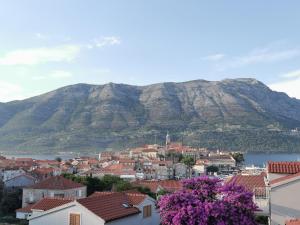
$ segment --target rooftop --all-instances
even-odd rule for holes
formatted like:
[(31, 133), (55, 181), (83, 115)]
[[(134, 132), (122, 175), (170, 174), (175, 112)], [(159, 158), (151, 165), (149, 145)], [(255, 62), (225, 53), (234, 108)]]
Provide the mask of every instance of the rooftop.
[(31, 210), (39, 210), (46, 211), (71, 202), (75, 200), (70, 199), (54, 198), (44, 198), (34, 204), (30, 204), (27, 206), (23, 208), (18, 209), (15, 211), (20, 212), (29, 213), (33, 211)]
[(85, 186), (81, 184), (65, 178), (62, 176), (54, 176), (38, 183), (28, 188), (35, 189), (43, 189), (58, 190), (62, 190), (73, 189), (83, 187)]
[(265, 195), (266, 193), (266, 189), (265, 189), (267, 186), (265, 182), (265, 178), (264, 174), (260, 174), (262, 175), (237, 175), (233, 177), (229, 180), (229, 182), (233, 182), (238, 185), (244, 186), (247, 189), (252, 192), (257, 196)]
[(112, 193), (110, 194), (104, 194), (94, 195), (96, 196), (77, 200), (77, 202), (85, 207), (89, 210), (103, 219), (107, 222), (125, 217), (136, 214), (140, 213), (139, 209), (135, 207), (131, 206), (131, 205), (126, 196), (124, 193)]
[(277, 162), (269, 161), (268, 164), (268, 172), (271, 173), (291, 174), (294, 174), (300, 172), (300, 162)]
[[(124, 196), (127, 198), (128, 202), (132, 205), (138, 205), (142, 202), (144, 201), (147, 196), (147, 195), (141, 193), (135, 192), (123, 192)], [(98, 197), (102, 196), (111, 195), (115, 194), (117, 192), (94, 192), (93, 194), (89, 196), (89, 198), (94, 197)]]
[(287, 221), (286, 220), (285, 225), (300, 225), (300, 219), (292, 219)]

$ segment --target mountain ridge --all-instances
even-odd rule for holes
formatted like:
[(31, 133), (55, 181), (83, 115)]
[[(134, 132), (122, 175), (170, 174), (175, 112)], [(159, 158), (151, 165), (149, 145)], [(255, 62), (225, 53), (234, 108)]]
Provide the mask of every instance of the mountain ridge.
[(251, 78), (240, 78), (217, 81), (196, 80), (183, 82), (172, 82), (160, 83), (142, 86), (112, 83), (100, 85), (94, 85), (81, 83), (67, 86), (33, 97), (23, 100), (0, 103), (0, 150), (56, 152), (61, 151), (91, 151), (112, 148), (119, 149), (139, 145), (153, 140), (155, 135), (161, 143), (167, 130), (171, 132), (175, 141), (184, 139), (185, 143), (200, 147), (221, 148), (231, 150), (260, 151), (286, 151), (289, 147), (293, 151), (298, 151), (300, 144), (300, 140), (297, 135), (288, 133), (290, 130), (300, 126), (300, 100), (288, 97), (285, 93), (275, 92), (261, 82)]

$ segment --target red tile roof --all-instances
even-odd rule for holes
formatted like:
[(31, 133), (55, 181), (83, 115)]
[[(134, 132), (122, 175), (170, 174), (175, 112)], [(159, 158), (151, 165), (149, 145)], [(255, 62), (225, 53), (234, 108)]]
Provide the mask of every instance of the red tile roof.
[(285, 225), (300, 225), (300, 219), (292, 219), (290, 220), (285, 222)]
[(20, 208), (16, 210), (16, 212), (29, 213), (33, 212), (31, 211), (32, 207), (34, 204), (28, 204), (26, 207)]
[(77, 200), (77, 202), (85, 207), (92, 212), (100, 217), (107, 222), (125, 217), (136, 214), (140, 213), (139, 209), (131, 206), (129, 201), (124, 193), (114, 193), (110, 194), (102, 195), (98, 197), (91, 197)]
[(39, 210), (46, 211), (71, 202), (75, 200), (70, 199), (54, 198), (43, 198), (45, 199), (41, 199), (41, 200), (34, 204), (30, 204), (27, 206), (16, 210), (16, 212), (32, 213), (32, 210)]
[(173, 192), (182, 189), (182, 184), (180, 181), (174, 180), (170, 180), (152, 181), (148, 181), (144, 180), (146, 181), (140, 181), (134, 182), (134, 185), (139, 186), (147, 187), (152, 191), (150, 192), (156, 193), (156, 192), (159, 186), (160, 187), (167, 191)]
[(81, 184), (65, 178), (62, 176), (54, 176), (45, 180), (30, 187), (30, 188), (35, 189), (43, 189), (58, 190), (62, 190), (73, 189), (83, 187), (85, 186)]
[(280, 182), (286, 181), (293, 178), (300, 177), (300, 172), (298, 173), (289, 175), (281, 177), (278, 178), (271, 181), (270, 182), (271, 186), (273, 184), (281, 183)]
[[(144, 201), (147, 196), (147, 195), (137, 192), (123, 192), (123, 195), (126, 196), (126, 197), (128, 201), (131, 205), (138, 205), (142, 202)], [(118, 192), (94, 192), (93, 194), (88, 197), (97, 197), (109, 195), (112, 195)]]
[(300, 172), (300, 162), (274, 162), (270, 161), (269, 163), (268, 161), (268, 171), (269, 173), (294, 174)]
[(71, 202), (75, 200), (71, 199), (67, 199), (57, 198), (44, 198), (39, 201), (32, 206), (32, 210), (41, 210), (46, 211), (57, 207)]
[(238, 185), (244, 186), (247, 189), (252, 192), (257, 196), (264, 196), (266, 193), (266, 188), (267, 186), (265, 182), (265, 178), (264, 174), (260, 174), (262, 175), (237, 175), (233, 177), (228, 181), (229, 183), (233, 182)]

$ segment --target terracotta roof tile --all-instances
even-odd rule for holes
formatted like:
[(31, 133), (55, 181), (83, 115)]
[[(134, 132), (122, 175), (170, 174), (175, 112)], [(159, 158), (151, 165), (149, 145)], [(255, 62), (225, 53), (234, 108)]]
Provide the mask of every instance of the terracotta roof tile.
[(266, 193), (266, 188), (267, 186), (265, 182), (265, 177), (262, 173), (261, 175), (237, 175), (233, 177), (228, 181), (229, 183), (234, 182), (235, 184), (243, 186), (247, 189), (252, 192), (257, 196), (264, 196)]
[(156, 193), (156, 192), (159, 186), (167, 191), (173, 192), (182, 189), (182, 184), (180, 181), (174, 180), (162, 180), (158, 181), (159, 180), (155, 181), (137, 181), (134, 183), (136, 186), (140, 186), (147, 187), (152, 191), (150, 192)]
[(43, 198), (45, 199), (41, 199), (41, 200), (34, 204), (30, 204), (27, 206), (16, 210), (16, 212), (32, 213), (32, 210), (39, 210), (46, 211), (71, 202), (75, 200), (70, 199), (54, 198)]
[[(106, 221), (106, 222), (118, 219), (132, 215), (137, 214), (140, 212), (138, 208), (130, 206), (130, 203), (124, 193), (114, 193), (110, 194), (102, 195), (98, 197), (91, 197), (77, 200), (79, 204), (83, 205), (83, 206)], [(126, 204), (127, 206), (123, 205)]]
[[(142, 202), (144, 201), (147, 196), (147, 195), (137, 192), (123, 192), (123, 195), (126, 196), (126, 197), (128, 201), (131, 205), (138, 205)], [(88, 197), (97, 197), (109, 195), (112, 195), (118, 192), (94, 192), (93, 194)]]
[(286, 220), (285, 225), (300, 225), (300, 219), (292, 219), (287, 221)]
[(60, 190), (64, 190), (78, 188), (83, 187), (85, 186), (81, 184), (65, 178), (61, 176), (53, 176), (32, 186), (29, 188), (36, 189), (41, 189)]
[(290, 174), (294, 174), (300, 172), (300, 162), (274, 162), (270, 161), (269, 163), (268, 161), (268, 172), (271, 173), (277, 173)]
[(71, 199), (67, 199), (57, 198), (45, 198), (43, 199), (42, 199), (33, 205), (31, 209), (34, 210), (41, 210), (46, 211), (57, 207), (71, 202), (75, 200)]

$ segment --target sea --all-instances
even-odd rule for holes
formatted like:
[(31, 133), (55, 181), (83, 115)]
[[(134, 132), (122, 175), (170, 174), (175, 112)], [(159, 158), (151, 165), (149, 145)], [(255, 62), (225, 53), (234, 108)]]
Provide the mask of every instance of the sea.
[[(266, 165), (268, 161), (300, 161), (300, 153), (250, 153), (246, 153), (244, 156), (245, 160), (244, 164), (247, 166), (253, 166), (251, 165), (262, 167)], [(44, 159), (50, 159), (48, 160), (54, 159), (58, 157), (62, 158), (63, 160), (75, 158), (74, 157), (82, 156), (79, 154), (60, 154), (56, 155), (50, 154), (19, 154), (4, 154), (6, 153), (2, 154), (8, 158), (23, 158)], [(97, 157), (96, 153), (95, 155), (89, 155), (92, 157)]]

